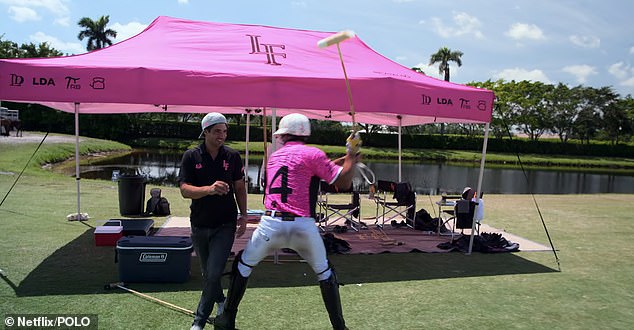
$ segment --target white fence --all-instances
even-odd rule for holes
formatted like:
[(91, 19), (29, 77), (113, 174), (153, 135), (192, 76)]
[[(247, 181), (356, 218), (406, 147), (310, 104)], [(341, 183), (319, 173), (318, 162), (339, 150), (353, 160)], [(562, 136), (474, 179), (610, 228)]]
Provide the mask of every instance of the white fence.
[(0, 107), (0, 117), (14, 121), (15, 119), (15, 121), (19, 120), (19, 110), (11, 110), (5, 107)]

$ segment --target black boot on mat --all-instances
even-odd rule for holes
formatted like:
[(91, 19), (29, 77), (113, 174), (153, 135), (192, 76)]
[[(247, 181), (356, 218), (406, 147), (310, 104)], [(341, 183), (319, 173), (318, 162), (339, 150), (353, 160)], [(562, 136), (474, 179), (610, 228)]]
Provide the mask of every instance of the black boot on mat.
[(238, 306), (246, 290), (248, 279), (248, 277), (243, 277), (238, 270), (238, 265), (241, 261), (242, 251), (240, 251), (234, 259), (231, 276), (223, 313), (215, 318), (214, 323), (214, 329), (219, 330), (235, 330), (235, 321), (238, 309)]

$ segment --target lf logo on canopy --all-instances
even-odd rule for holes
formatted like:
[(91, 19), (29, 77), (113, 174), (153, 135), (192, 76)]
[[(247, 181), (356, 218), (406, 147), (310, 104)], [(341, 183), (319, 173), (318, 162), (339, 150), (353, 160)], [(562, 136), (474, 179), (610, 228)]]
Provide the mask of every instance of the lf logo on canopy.
[[(285, 45), (277, 44), (270, 44), (260, 43), (259, 38), (262, 36), (256, 35), (247, 35), (250, 39), (252, 51), (248, 54), (265, 54), (267, 58), (267, 64), (272, 65), (282, 65), (276, 62), (276, 55), (286, 58), (286, 53), (278, 53), (274, 51), (274, 47), (278, 48), (285, 49)], [(262, 52), (261, 46), (265, 49)]]

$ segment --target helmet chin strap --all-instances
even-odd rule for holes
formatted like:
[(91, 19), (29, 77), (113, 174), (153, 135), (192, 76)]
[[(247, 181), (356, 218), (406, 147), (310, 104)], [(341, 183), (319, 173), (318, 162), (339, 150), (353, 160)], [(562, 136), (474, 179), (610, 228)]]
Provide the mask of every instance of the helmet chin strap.
[(362, 162), (358, 162), (355, 164), (357, 168), (357, 173), (359, 173), (367, 184), (372, 185), (376, 183), (376, 180), (374, 172), (370, 169), (363, 163)]

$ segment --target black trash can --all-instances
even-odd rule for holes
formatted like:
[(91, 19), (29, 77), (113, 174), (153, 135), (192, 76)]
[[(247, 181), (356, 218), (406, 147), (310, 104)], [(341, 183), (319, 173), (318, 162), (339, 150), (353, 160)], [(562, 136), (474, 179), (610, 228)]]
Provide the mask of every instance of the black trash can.
[(120, 213), (123, 216), (138, 216), (144, 214), (145, 194), (145, 187), (146, 183), (144, 177), (137, 175), (123, 175), (118, 178), (119, 203)]

